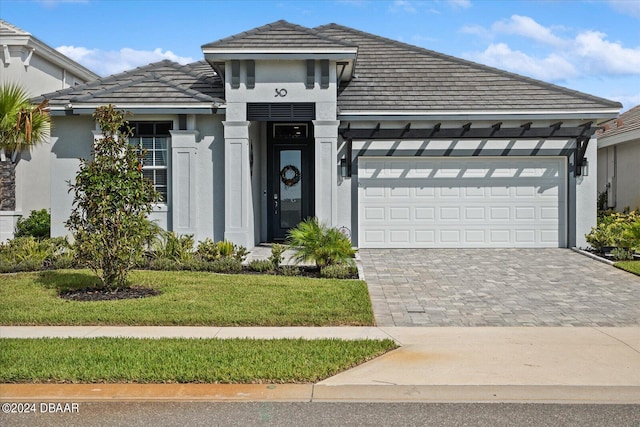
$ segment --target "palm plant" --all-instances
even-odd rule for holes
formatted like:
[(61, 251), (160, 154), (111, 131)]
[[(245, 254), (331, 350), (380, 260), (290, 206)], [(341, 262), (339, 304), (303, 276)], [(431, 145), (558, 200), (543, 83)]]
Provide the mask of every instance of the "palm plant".
[(314, 262), (321, 269), (329, 265), (349, 263), (355, 252), (351, 245), (351, 241), (336, 228), (331, 228), (319, 222), (317, 218), (310, 218), (299, 223), (297, 227), (289, 231), (287, 243), (290, 247), (297, 251), (293, 257), (297, 263), (308, 261)]
[(49, 101), (45, 100), (35, 107), (30, 103), (28, 95), (25, 89), (16, 84), (9, 83), (0, 86), (0, 178), (0, 210), (15, 210), (15, 164), (18, 154), (24, 150), (30, 150), (36, 145), (46, 140), (49, 135), (51, 124), (51, 119), (47, 109)]

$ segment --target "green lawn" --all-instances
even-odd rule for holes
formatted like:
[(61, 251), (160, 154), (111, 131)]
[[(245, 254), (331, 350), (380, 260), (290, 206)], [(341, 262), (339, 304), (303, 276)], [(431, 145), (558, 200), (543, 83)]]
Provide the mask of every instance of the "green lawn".
[(151, 287), (160, 291), (161, 295), (142, 299), (92, 302), (66, 301), (57, 296), (60, 290), (78, 289), (91, 286), (97, 282), (88, 270), (59, 270), (40, 273), (24, 273), (0, 275), (0, 325), (191, 325), (232, 326), (320, 326), (343, 325), (374, 325), (374, 319), (366, 284), (357, 280), (338, 280), (260, 275), (226, 275), (197, 272), (136, 271), (130, 275), (131, 284)]
[(640, 261), (619, 261), (621, 262), (616, 262), (614, 265), (619, 268), (637, 275), (640, 275)]
[(323, 339), (315, 340), (187, 339), (75, 338), (55, 339), (0, 339), (0, 383), (219, 383), (305, 383), (316, 382), (394, 349), (398, 346), (391, 340), (370, 340), (348, 341)]

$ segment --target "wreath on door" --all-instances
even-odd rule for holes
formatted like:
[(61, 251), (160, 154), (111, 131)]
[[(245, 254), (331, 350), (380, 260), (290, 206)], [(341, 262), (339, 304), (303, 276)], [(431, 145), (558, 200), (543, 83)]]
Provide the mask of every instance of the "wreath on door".
[(300, 181), (301, 175), (299, 170), (296, 166), (292, 165), (284, 166), (280, 172), (281, 181), (288, 187), (290, 187), (296, 184)]

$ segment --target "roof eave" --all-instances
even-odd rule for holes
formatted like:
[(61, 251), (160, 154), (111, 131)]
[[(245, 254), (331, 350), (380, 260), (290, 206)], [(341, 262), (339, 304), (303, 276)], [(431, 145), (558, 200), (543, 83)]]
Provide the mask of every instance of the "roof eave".
[(373, 110), (344, 110), (339, 112), (338, 116), (339, 120), (350, 121), (379, 120), (379, 121), (400, 120), (522, 120), (534, 119), (538, 120), (569, 119), (602, 121), (617, 117), (619, 109), (585, 109), (583, 110), (523, 110), (501, 111), (497, 110), (473, 111), (395, 111)]
[[(113, 103), (114, 107), (134, 114), (195, 114), (199, 115), (204, 114), (225, 114), (226, 110), (225, 105), (221, 103), (215, 102), (213, 103), (166, 104), (125, 104)], [(92, 115), (99, 106), (107, 105), (104, 103), (98, 104), (80, 104), (58, 105), (50, 106), (49, 111), (52, 116)]]
[(242, 48), (222, 49), (203, 48), (203, 52), (205, 59), (209, 61), (255, 59), (256, 60), (267, 60), (271, 59), (288, 60), (317, 59), (355, 60), (357, 55), (357, 47), (341, 49), (329, 48), (297, 49), (262, 49), (250, 48), (246, 49)]
[(625, 143), (636, 141), (636, 142), (640, 142), (640, 129), (636, 129), (634, 130), (620, 133), (615, 135), (602, 137), (598, 135), (598, 148), (604, 148)]

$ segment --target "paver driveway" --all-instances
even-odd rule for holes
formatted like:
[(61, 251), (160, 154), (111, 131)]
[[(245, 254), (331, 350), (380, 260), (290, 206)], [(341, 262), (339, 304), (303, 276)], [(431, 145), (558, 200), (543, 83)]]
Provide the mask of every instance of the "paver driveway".
[(373, 305), (377, 324), (381, 326), (621, 326), (640, 325), (640, 278), (567, 249), (360, 249), (360, 254)]

